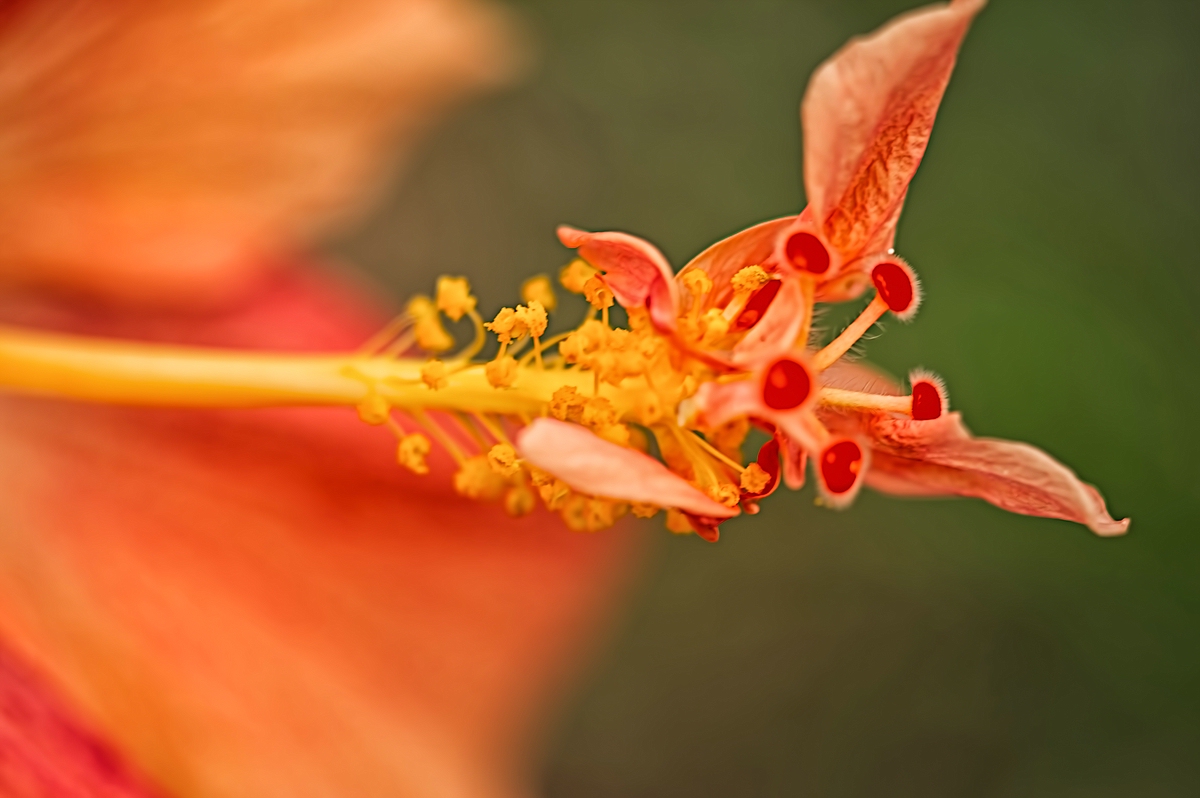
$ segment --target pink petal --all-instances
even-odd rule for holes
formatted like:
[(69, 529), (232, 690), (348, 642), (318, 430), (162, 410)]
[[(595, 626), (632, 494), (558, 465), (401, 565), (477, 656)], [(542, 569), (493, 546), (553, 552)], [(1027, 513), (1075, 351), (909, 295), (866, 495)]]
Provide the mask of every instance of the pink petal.
[(604, 278), (619, 304), (627, 308), (649, 307), (652, 320), (658, 329), (669, 332), (674, 330), (679, 304), (679, 295), (670, 264), (658, 249), (643, 239), (620, 232), (591, 233), (563, 225), (557, 229), (558, 237), (565, 246), (576, 249), (587, 262), (604, 272)]
[(598, 437), (580, 425), (539, 417), (517, 435), (517, 448), (522, 457), (534, 466), (550, 473), (577, 491), (603, 497), (681, 509), (693, 515), (724, 519), (736, 515), (737, 511), (714, 501), (653, 458), (636, 450), (619, 446)]
[(806, 464), (806, 451), (791, 439), (785, 436), (777, 436), (783, 443), (782, 451), (783, 455), (783, 474), (784, 482), (789, 489), (796, 490), (802, 488), (805, 482)]
[(757, 380), (738, 380), (726, 383), (710, 382), (701, 384), (693, 398), (693, 402), (702, 415), (704, 424), (711, 427), (716, 427), (734, 419), (742, 417), (752, 417), (765, 418), (770, 411), (763, 403)]
[(694, 258), (680, 271), (680, 275), (691, 269), (702, 269), (713, 282), (714, 288), (709, 298), (709, 305), (724, 305), (732, 295), (731, 278), (742, 268), (753, 265), (770, 266), (774, 255), (777, 238), (797, 217), (791, 216), (760, 223), (724, 239), (710, 246)]
[(949, 413), (936, 420), (916, 422), (908, 419), (882, 415), (869, 418), (866, 429), (871, 438), (874, 456), (866, 481), (877, 490), (904, 495), (958, 495), (980, 498), (1010, 512), (1068, 520), (1083, 524), (1100, 536), (1121, 535), (1128, 529), (1129, 519), (1115, 521), (1107, 512), (1104, 501), (1094, 487), (1081, 481), (1072, 471), (1041, 450), (1024, 443), (970, 436), (957, 413)]
[(811, 80), (801, 110), (804, 141), (804, 169), (807, 198), (829, 241), (848, 260), (891, 247), (897, 219), (910, 181), (923, 156), (941, 98), (949, 80), (961, 42), (972, 19), (984, 5), (986, 0), (956, 0), (950, 4), (904, 14), (868, 37), (853, 40), (818, 69)]

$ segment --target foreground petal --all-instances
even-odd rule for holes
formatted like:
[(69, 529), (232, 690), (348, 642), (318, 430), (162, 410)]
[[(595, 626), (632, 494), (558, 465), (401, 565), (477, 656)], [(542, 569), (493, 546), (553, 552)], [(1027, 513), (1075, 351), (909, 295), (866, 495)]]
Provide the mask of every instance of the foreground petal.
[(817, 70), (809, 84), (801, 110), (804, 141), (804, 173), (807, 198), (828, 240), (848, 262), (862, 254), (885, 251), (891, 246), (897, 219), (910, 181), (923, 156), (939, 104), (955, 63), (957, 51), (973, 17), (983, 6), (986, 0), (956, 0), (948, 5), (921, 10), (900, 17), (869, 36), (851, 41)]
[(714, 501), (653, 458), (636, 450), (616, 445), (598, 437), (580, 425), (544, 418), (535, 420), (517, 436), (517, 449), (523, 458), (536, 467), (548, 472), (578, 491), (602, 497), (680, 509), (693, 515), (715, 518), (730, 518), (738, 512)]
[(566, 246), (577, 250), (588, 263), (604, 272), (604, 279), (620, 304), (627, 308), (649, 307), (651, 317), (658, 329), (669, 332), (674, 330), (679, 304), (679, 295), (670, 264), (658, 249), (642, 238), (619, 232), (591, 233), (563, 225), (557, 231), (560, 241)]
[[(626, 534), (571, 535), (544, 513), (517, 520), (452, 493), (450, 457), (434, 453), (426, 478), (396, 467), (394, 443), (337, 408), (198, 412), (84, 405), (0, 397), (0, 476), (6, 488), (0, 507), (0, 635), (44, 675), (82, 721), (110, 740), (131, 764), (170, 795), (272, 798), (415, 795), (521, 796), (526, 743), (565, 677), (618, 570)], [(224, 314), (72, 314), (62, 303), (34, 315), (30, 302), (0, 311), (0, 317), (96, 335), (292, 351), (345, 351), (363, 341), (383, 321), (352, 284), (305, 270), (280, 278), (251, 301)]]

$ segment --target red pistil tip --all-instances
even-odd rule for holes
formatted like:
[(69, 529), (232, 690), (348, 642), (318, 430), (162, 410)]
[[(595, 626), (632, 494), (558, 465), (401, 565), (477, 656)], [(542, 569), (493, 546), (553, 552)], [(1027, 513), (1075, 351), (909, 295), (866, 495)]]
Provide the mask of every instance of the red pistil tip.
[(765, 405), (774, 410), (784, 411), (796, 409), (804, 404), (812, 394), (813, 380), (807, 367), (797, 360), (785, 357), (776, 361), (765, 371), (762, 387), (762, 397)]
[(912, 387), (912, 419), (921, 421), (937, 419), (947, 410), (948, 402), (944, 384), (940, 378), (930, 373), (919, 370), (912, 372), (909, 376)]
[(919, 284), (913, 271), (903, 260), (893, 256), (889, 256), (877, 263), (871, 270), (871, 278), (879, 296), (891, 311), (903, 320), (907, 320), (915, 314), (921, 298)]
[(835, 505), (849, 502), (853, 497), (865, 471), (866, 461), (865, 450), (855, 440), (843, 439), (832, 443), (823, 450), (819, 459), (819, 472), (824, 493)]
[(751, 295), (744, 308), (734, 321), (733, 332), (742, 332), (750, 329), (759, 322), (779, 292), (782, 281), (772, 279)]
[(820, 275), (828, 271), (830, 266), (830, 256), (826, 247), (816, 235), (808, 232), (798, 232), (791, 235), (787, 240), (785, 246), (785, 252), (788, 262), (798, 270)]

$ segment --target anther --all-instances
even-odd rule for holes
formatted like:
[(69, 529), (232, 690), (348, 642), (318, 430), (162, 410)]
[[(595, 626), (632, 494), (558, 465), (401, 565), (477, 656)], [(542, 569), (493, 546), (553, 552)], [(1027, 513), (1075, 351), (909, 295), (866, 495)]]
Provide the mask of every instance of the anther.
[(812, 392), (812, 379), (806, 366), (796, 360), (789, 358), (781, 358), (773, 363), (764, 373), (762, 388), (763, 402), (771, 409), (785, 411), (797, 408), (804, 404)]
[(458, 321), (465, 315), (474, 311), (477, 303), (476, 298), (471, 295), (468, 280), (464, 277), (458, 277), (440, 276), (437, 281), (436, 304), (438, 309), (453, 321)]
[(398, 446), (397, 457), (398, 463), (416, 474), (423, 475), (430, 473), (425, 459), (431, 450), (431, 443), (427, 437), (420, 433), (411, 433), (402, 438)]
[(445, 387), (447, 383), (446, 374), (447, 374), (445, 365), (443, 361), (436, 359), (432, 359), (423, 364), (421, 368), (421, 377), (423, 382), (432, 390), (439, 390)]
[(788, 239), (785, 246), (785, 253), (788, 260), (796, 269), (818, 275), (823, 274), (828, 271), (830, 264), (830, 256), (827, 249), (817, 236), (807, 232), (799, 232), (791, 235)]
[(562, 268), (560, 272), (560, 282), (567, 291), (581, 295), (584, 291), (584, 287), (588, 280), (597, 274), (597, 270), (578, 257)]
[(553, 312), (557, 306), (557, 297), (550, 280), (546, 275), (537, 275), (527, 280), (522, 284), (521, 291), (522, 299), (527, 303), (538, 302), (548, 311)]
[(828, 497), (836, 504), (852, 498), (854, 490), (858, 487), (865, 468), (865, 454), (861, 446), (853, 440), (844, 439), (832, 443), (823, 450), (819, 459), (819, 471), (823, 488)]
[(496, 388), (508, 388), (514, 384), (518, 370), (517, 360), (509, 356), (504, 356), (488, 362), (485, 367), (485, 374), (489, 384)]

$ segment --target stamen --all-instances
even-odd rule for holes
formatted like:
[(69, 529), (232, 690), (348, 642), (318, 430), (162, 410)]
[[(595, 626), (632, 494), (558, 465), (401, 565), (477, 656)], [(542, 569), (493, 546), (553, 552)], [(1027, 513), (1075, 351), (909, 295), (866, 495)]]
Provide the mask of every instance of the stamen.
[(823, 450), (819, 459), (819, 471), (823, 488), (835, 502), (844, 497), (848, 497), (857, 486), (864, 470), (865, 456), (862, 447), (853, 440), (844, 439), (832, 443)]
[(771, 409), (784, 411), (800, 407), (811, 396), (813, 382), (808, 370), (803, 364), (793, 358), (780, 358), (766, 370), (763, 380), (762, 393), (764, 403)]
[(807, 232), (798, 232), (790, 236), (785, 245), (785, 251), (788, 261), (798, 270), (818, 275), (826, 273), (830, 265), (830, 256), (827, 249), (817, 236)]

